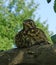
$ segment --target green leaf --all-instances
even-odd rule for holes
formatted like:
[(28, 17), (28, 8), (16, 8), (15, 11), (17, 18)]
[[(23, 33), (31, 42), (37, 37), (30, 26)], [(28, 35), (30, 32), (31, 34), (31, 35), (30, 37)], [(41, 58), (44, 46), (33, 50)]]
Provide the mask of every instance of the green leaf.
[(54, 2), (54, 10), (56, 13), (56, 0)]
[(47, 3), (50, 3), (51, 1), (52, 0), (47, 0)]

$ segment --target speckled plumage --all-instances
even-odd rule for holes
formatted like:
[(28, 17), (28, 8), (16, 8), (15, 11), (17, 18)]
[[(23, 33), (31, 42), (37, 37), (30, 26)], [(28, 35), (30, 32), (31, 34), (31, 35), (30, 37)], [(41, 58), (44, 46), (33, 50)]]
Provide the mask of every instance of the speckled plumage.
[(30, 47), (34, 45), (49, 44), (48, 43), (48, 42), (47, 38), (45, 34), (41, 29), (38, 28), (37, 29), (33, 20), (27, 19), (28, 20), (24, 20), (23, 25), (23, 29), (19, 32), (18, 33), (17, 35), (16, 33), (15, 39), (15, 43), (18, 48), (21, 48)]

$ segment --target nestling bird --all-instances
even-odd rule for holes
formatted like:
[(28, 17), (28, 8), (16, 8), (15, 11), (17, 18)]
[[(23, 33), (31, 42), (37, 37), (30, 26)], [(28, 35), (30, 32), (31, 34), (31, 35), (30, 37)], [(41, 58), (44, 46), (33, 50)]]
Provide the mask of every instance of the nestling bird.
[(23, 22), (23, 29), (19, 32), (17, 32), (19, 33), (15, 35), (15, 43), (18, 48), (25, 48), (26, 47), (27, 48), (32, 46), (35, 45), (48, 44), (48, 42), (47, 38), (45, 34), (41, 29), (37, 28), (36, 27), (36, 26), (33, 20), (29, 19), (25, 20)]

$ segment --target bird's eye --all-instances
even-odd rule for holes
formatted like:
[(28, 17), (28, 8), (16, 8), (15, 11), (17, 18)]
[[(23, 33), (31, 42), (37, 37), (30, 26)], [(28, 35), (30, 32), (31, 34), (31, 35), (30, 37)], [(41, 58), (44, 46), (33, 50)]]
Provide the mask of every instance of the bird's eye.
[(32, 25), (31, 21), (30, 23), (29, 21), (28, 24)]
[(30, 24), (30, 22), (27, 23)]

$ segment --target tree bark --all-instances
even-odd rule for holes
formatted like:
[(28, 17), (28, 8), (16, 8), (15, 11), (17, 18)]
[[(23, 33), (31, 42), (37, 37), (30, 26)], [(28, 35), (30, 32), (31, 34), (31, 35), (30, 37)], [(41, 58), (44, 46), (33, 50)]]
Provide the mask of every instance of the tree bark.
[(56, 49), (53, 47), (49, 45), (44, 45), (40, 46), (36, 45), (37, 46), (33, 46), (29, 48), (23, 48), (21, 49), (17, 48), (11, 49), (7, 51), (0, 51), (0, 65), (21, 65), (25, 64), (32, 65), (30, 64), (37, 65), (55, 65), (56, 63)]

